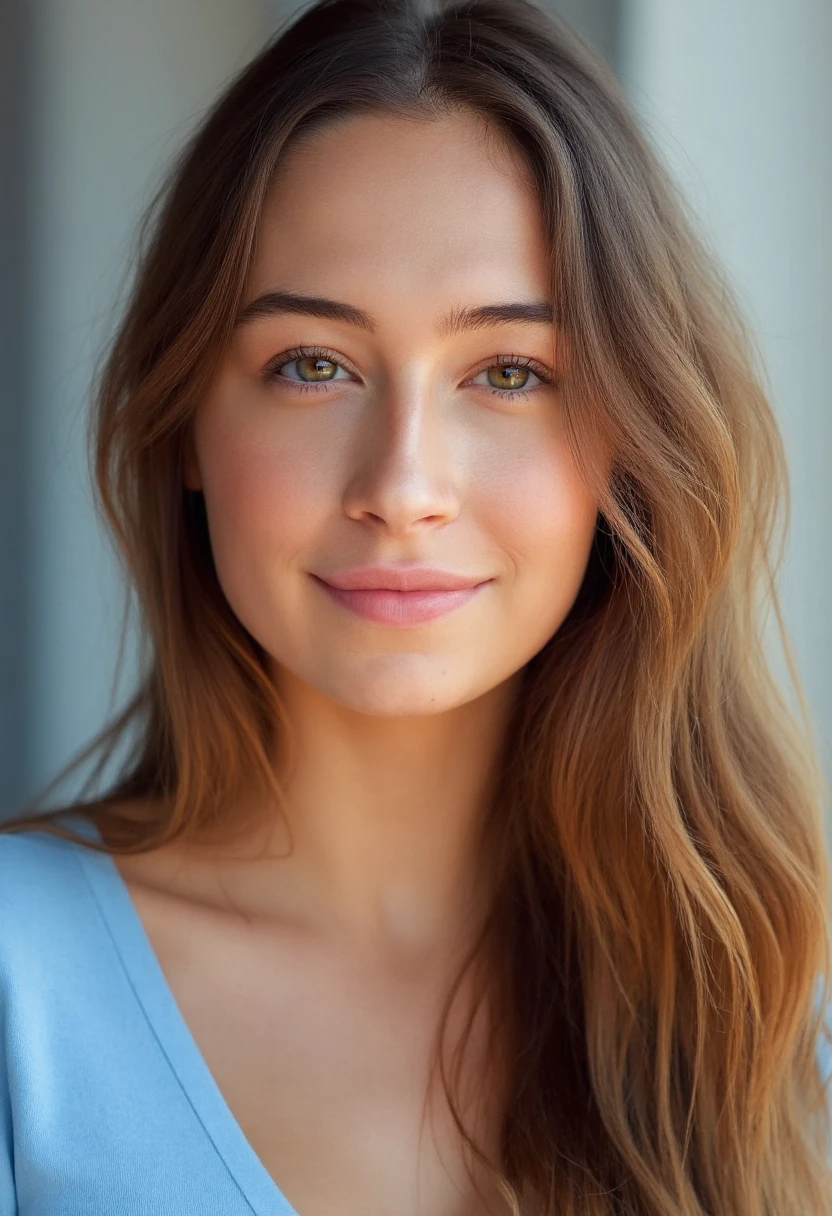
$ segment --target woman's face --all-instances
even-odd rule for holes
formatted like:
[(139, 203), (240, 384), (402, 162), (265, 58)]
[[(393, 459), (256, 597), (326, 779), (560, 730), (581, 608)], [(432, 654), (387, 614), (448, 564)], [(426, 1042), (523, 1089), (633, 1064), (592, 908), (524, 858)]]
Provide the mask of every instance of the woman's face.
[[(567, 355), (546, 312), (549, 255), (537, 203), (520, 157), (472, 113), (423, 122), (381, 115), (355, 116), (318, 131), (289, 149), (270, 188), (245, 304), (272, 294), (241, 320), (211, 391), (196, 412), (186, 483), (203, 490), (217, 574), (232, 611), (270, 656), (277, 687), (288, 675), (344, 706), (371, 715), (406, 716), (438, 713), (478, 698), (516, 674), (559, 628), (575, 598), (587, 564), (597, 516), (597, 502), (577, 473), (566, 440), (557, 383)], [(480, 585), (451, 599), (405, 591), (334, 593), (324, 581), (365, 566), (430, 567)]]

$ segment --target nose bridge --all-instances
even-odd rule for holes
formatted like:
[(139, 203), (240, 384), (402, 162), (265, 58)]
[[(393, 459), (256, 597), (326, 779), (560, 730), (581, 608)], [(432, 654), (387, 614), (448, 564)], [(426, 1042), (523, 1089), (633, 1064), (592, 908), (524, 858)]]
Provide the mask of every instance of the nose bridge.
[(347, 491), (345, 507), (351, 516), (375, 516), (392, 528), (403, 529), (425, 519), (435, 522), (452, 518), (458, 510), (454, 485), (452, 439), (439, 401), (425, 376), (412, 373), (403, 378), (388, 381), (373, 407), (368, 411), (367, 428), (362, 437), (356, 472)]

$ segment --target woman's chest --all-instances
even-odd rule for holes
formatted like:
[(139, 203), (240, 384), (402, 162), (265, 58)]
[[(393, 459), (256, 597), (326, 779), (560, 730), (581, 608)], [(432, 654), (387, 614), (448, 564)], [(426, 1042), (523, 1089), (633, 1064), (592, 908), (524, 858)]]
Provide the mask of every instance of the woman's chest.
[[(437, 1074), (428, 1093), (431, 1056), (445, 989), (433, 976), (364, 967), (297, 934), (245, 932), (212, 912), (179, 909), (140, 888), (131, 894), (184, 1021), (231, 1114), (277, 1186), (301, 1216), (359, 1216), (471, 1216), (502, 1211), (492, 1184), (480, 1169), (474, 1174), (491, 1208), (478, 1199), (465, 1170), (459, 1138)], [(485, 1079), (476, 1064), (476, 1031), (468, 1055), (467, 1084), (461, 1092), (464, 1114), (485, 1150), (494, 1152), (498, 1124), (485, 1107), (476, 1118), (471, 1099)]]

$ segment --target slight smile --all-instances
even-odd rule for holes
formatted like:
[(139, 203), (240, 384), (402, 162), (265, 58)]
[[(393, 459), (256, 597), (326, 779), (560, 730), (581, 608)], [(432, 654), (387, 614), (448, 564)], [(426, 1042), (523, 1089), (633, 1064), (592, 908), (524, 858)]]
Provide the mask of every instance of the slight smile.
[(405, 627), (425, 623), (443, 616), (473, 599), (492, 579), (478, 579), (410, 567), (376, 568), (346, 571), (328, 576), (332, 581), (313, 574), (312, 578), (336, 603), (364, 619), (384, 624)]

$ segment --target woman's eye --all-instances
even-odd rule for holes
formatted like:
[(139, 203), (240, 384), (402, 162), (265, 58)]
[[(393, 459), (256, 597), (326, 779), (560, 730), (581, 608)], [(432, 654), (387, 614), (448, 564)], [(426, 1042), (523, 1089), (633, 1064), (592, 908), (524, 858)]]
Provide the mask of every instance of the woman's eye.
[(475, 376), (471, 383), (483, 385), (504, 396), (520, 396), (533, 391), (544, 383), (550, 383), (551, 378), (542, 370), (533, 371), (528, 361), (511, 358), (497, 361), (485, 368)]
[[(271, 367), (269, 374), (269, 379), (282, 378), (305, 384), (323, 383), (338, 379), (351, 378), (341, 365), (327, 356), (313, 353), (305, 354), (295, 354), (292, 358), (280, 357), (283, 361)], [(339, 370), (344, 374), (338, 377)], [(292, 355), (293, 351), (286, 354)]]

